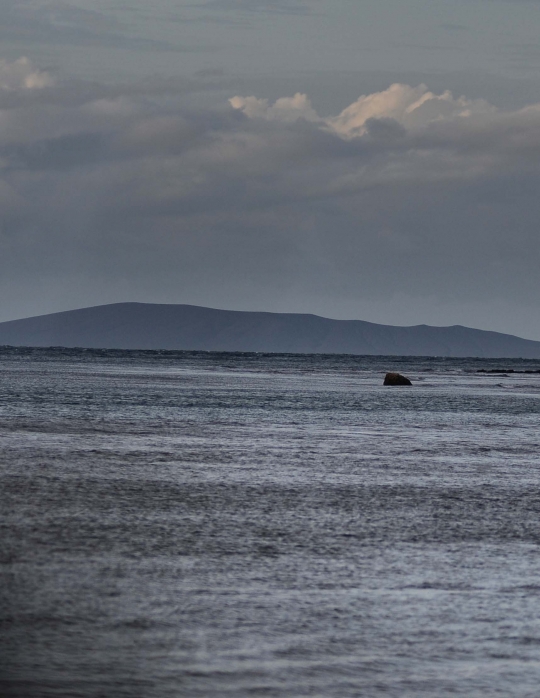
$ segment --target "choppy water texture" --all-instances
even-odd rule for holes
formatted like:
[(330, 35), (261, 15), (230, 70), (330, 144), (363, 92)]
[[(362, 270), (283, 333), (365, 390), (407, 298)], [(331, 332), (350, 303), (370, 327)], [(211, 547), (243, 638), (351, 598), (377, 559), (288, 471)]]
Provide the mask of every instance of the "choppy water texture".
[[(479, 375), (478, 368), (538, 369), (540, 362), (305, 356), (4, 349), (0, 351), (1, 623), (0, 696), (90, 697), (317, 696), (324, 698), (356, 696), (538, 696), (540, 691), (540, 374)], [(399, 370), (413, 379), (413, 388), (383, 388), (382, 379), (386, 370)]]

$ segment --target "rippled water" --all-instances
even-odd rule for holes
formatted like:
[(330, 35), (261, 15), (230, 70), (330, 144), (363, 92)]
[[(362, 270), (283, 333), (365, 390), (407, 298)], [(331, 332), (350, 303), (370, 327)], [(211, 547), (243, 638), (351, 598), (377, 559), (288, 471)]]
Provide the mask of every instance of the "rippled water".
[[(198, 697), (203, 696), (344, 696), (538, 696), (540, 682), (540, 374), (479, 374), (481, 368), (539, 369), (539, 362), (359, 357), (0, 349), (0, 505), (1, 539), (0, 696)], [(384, 388), (381, 381), (386, 370), (399, 370), (413, 379), (413, 388)]]

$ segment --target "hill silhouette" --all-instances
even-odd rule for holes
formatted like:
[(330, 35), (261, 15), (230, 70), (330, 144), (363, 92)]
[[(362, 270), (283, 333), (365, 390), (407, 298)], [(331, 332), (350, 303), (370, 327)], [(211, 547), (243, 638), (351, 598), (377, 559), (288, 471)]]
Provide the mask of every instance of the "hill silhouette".
[(0, 323), (0, 345), (45, 347), (50, 346), (129, 349), (156, 349), (296, 353), (337, 353), (367, 355), (399, 355), (500, 358), (540, 358), (540, 342), (524, 339), (511, 335), (459, 326), (441, 327), (422, 325), (406, 327), (382, 325), (358, 320), (335, 320), (308, 314), (233, 311), (186, 305), (133, 303), (115, 303)]

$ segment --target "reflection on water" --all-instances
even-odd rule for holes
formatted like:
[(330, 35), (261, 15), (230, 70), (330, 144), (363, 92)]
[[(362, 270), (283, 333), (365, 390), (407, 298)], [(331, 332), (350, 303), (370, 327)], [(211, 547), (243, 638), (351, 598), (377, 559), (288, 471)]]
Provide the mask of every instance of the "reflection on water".
[[(0, 349), (0, 509), (1, 537), (0, 694), (4, 696), (128, 696), (145, 697), (252, 696), (533, 696), (540, 686), (540, 429), (540, 374), (478, 374), (478, 369), (538, 370), (540, 362), (325, 356)], [(413, 379), (413, 388), (383, 388), (385, 371), (398, 370)]]

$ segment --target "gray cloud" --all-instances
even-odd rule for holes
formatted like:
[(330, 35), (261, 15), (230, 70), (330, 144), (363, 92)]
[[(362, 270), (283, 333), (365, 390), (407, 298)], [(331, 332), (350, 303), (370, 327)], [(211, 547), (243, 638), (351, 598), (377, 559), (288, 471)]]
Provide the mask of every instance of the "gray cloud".
[(105, 14), (96, 10), (85, 9), (71, 4), (65, 0), (0, 0), (0, 39), (8, 42), (21, 41), (28, 45), (39, 43), (57, 46), (83, 46), (134, 49), (139, 51), (152, 50), (180, 51), (189, 49), (165, 41), (155, 40), (129, 34), (124, 25), (110, 13)]
[(312, 13), (313, 7), (305, 0), (207, 0), (201, 4), (196, 5), (195, 7), (207, 10), (216, 10), (226, 12), (232, 11), (237, 12), (258, 12), (276, 14), (306, 15)]
[(443, 29), (449, 32), (458, 33), (470, 31), (469, 27), (461, 24), (451, 23), (445, 22), (447, 23), (441, 23), (440, 26)]
[[(17, 89), (49, 97), (3, 104), (0, 114), (0, 288), (9, 316), (125, 299), (204, 303), (219, 306), (315, 311), (361, 318), (366, 308), (408, 307), (407, 322), (433, 319), (434, 308), (452, 307), (439, 323), (459, 321), (467, 308), (484, 308), (466, 316), (469, 323), (540, 337), (540, 320), (517, 321), (517, 307), (535, 308), (540, 301), (539, 269), (540, 106), (511, 110), (496, 109), (483, 101), (433, 94), (424, 87), (397, 86), (373, 95), (366, 95), (334, 117), (320, 118), (305, 96), (282, 99), (278, 104), (245, 98), (203, 109), (188, 108), (183, 89), (156, 92), (108, 87), (106, 96), (91, 93), (70, 102), (51, 84)], [(394, 322), (394, 316), (369, 317)], [(505, 309), (497, 326), (497, 308)], [(433, 315), (426, 317), (426, 298)], [(418, 317), (409, 308), (417, 303)]]

